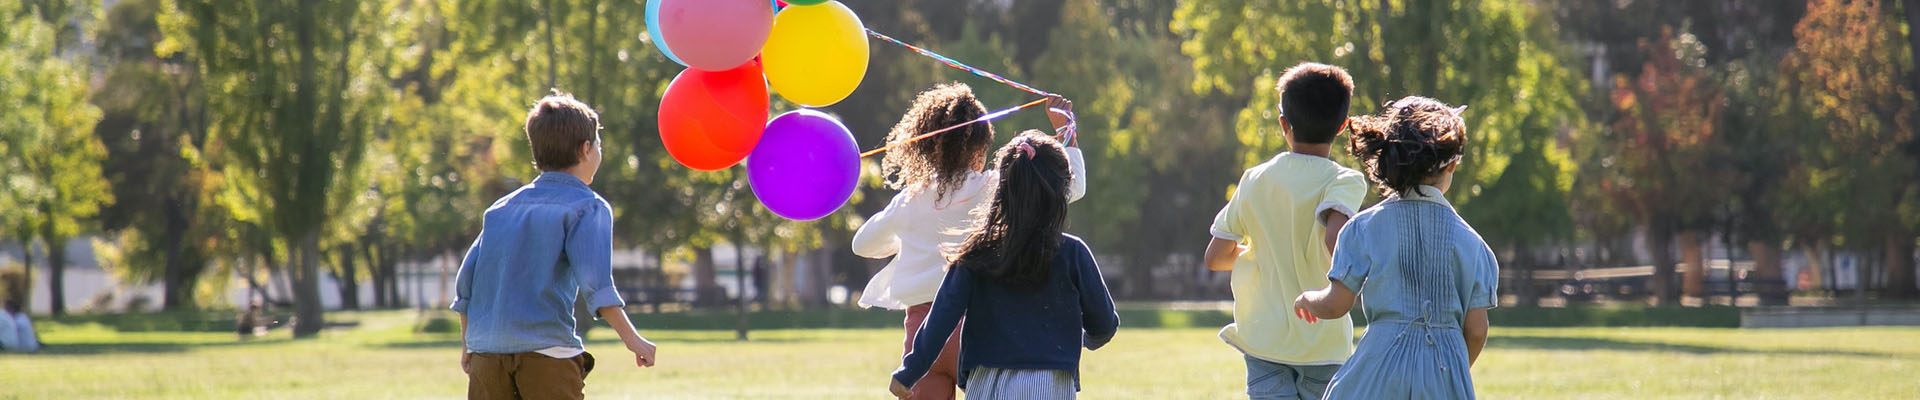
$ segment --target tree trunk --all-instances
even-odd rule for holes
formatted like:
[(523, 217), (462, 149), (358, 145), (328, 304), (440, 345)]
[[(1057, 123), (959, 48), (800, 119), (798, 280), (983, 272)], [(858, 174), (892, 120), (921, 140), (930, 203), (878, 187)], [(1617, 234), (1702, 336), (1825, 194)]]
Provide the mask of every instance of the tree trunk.
[(1520, 283), (1515, 291), (1517, 305), (1525, 307), (1534, 307), (1539, 305), (1537, 293), (1535, 289), (1535, 274), (1536, 266), (1533, 259), (1527, 251), (1514, 251), (1515, 274)]
[(50, 306), (51, 315), (57, 317), (65, 314), (64, 286), (64, 270), (66, 266), (66, 257), (65, 250), (67, 239), (50, 235), (45, 237), (46, 251), (49, 270), (48, 278)]
[(1703, 234), (1700, 230), (1689, 229), (1681, 231), (1676, 238), (1680, 243), (1681, 265), (1683, 269), (1682, 282), (1683, 292), (1685, 296), (1705, 299), (1706, 293), (1704, 285), (1704, 280), (1706, 269)]
[(185, 251), (186, 241), (179, 239), (185, 237), (189, 221), (184, 217), (184, 211), (178, 202), (173, 202), (164, 213), (166, 220), (166, 237), (173, 240), (167, 240), (165, 255), (165, 264), (163, 274), (163, 310), (180, 310), (194, 307), (193, 294), (199, 268), (190, 268), (185, 261)]
[(1912, 299), (1920, 290), (1916, 290), (1914, 253), (1915, 249), (1915, 234), (1902, 232), (1887, 236), (1885, 240), (1885, 275), (1888, 297), (1900, 299)]
[(694, 250), (696, 257), (693, 267), (695, 278), (695, 305), (706, 306), (722, 303), (724, 296), (716, 296), (715, 293), (718, 289), (715, 263), (712, 247), (696, 247)]
[(399, 270), (398, 264), (401, 254), (400, 249), (392, 245), (382, 247), (377, 256), (386, 276), (386, 286), (383, 290), (387, 291), (388, 307), (393, 308), (404, 308), (404, 301), (401, 296)]
[(15, 295), (20, 299), (22, 312), (31, 313), (33, 297), (31, 293), (33, 286), (33, 267), (34, 263), (33, 254), (33, 241), (31, 237), (22, 240), (23, 281), (17, 287), (24, 289), (21, 293)]
[(442, 307), (450, 305), (450, 291), (449, 287), (452, 266), (460, 257), (454, 254), (452, 250), (447, 250), (440, 263), (438, 284), (437, 291), (437, 301), (432, 305), (435, 307)]
[(1825, 253), (1826, 246), (1823, 242), (1809, 245), (1801, 246), (1805, 249), (1804, 256), (1806, 260), (1805, 275), (1807, 282), (1800, 285), (1818, 290), (1831, 289), (1827, 286), (1831, 280), (1826, 275), (1829, 268)]
[(736, 240), (734, 244), (736, 267), (735, 273), (736, 277), (736, 339), (742, 341), (748, 340), (747, 303), (748, 299), (747, 266), (743, 243)]
[(411, 279), (413, 283), (413, 292), (411, 298), (413, 308), (423, 310), (426, 308), (426, 298), (424, 294), (425, 281), (422, 277), (423, 271), (426, 267), (423, 263), (416, 263), (413, 269)]
[(320, 297), (318, 273), (319, 237), (318, 232), (309, 232), (300, 237), (294, 249), (293, 273), (289, 274), (294, 280), (293, 296), (295, 304), (296, 320), (293, 327), (294, 338), (311, 338), (317, 336), (324, 325), (323, 308)]
[(1673, 259), (1672, 248), (1673, 236), (1670, 229), (1664, 227), (1662, 223), (1653, 223), (1647, 230), (1648, 234), (1646, 240), (1653, 259), (1654, 268), (1651, 285), (1651, 289), (1655, 297), (1653, 303), (1657, 305), (1674, 304), (1679, 302), (1679, 292), (1674, 290), (1675, 272), (1675, 263)]
[(1785, 285), (1779, 243), (1760, 240), (1749, 241), (1748, 247), (1755, 264), (1755, 276), (1756, 288), (1760, 297), (1760, 304), (1768, 306), (1786, 305), (1788, 289)]
[(357, 282), (358, 283), (357, 269), (355, 261), (356, 253), (352, 244), (344, 244), (340, 250), (340, 281), (338, 286), (343, 309), (350, 310), (360, 310)]
[(384, 309), (389, 307), (389, 301), (385, 290), (386, 276), (383, 272), (380, 264), (374, 255), (374, 245), (363, 241), (358, 256), (362, 258), (368, 269), (371, 288), (373, 292), (373, 308), (378, 309)]

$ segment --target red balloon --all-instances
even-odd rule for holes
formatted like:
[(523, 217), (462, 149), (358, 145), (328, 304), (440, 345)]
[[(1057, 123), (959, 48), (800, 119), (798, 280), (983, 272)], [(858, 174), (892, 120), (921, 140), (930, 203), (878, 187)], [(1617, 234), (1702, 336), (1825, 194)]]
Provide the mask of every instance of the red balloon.
[(662, 98), (658, 113), (659, 132), (666, 150), (679, 163), (693, 169), (707, 171), (725, 169), (739, 162), (749, 155), (759, 141), (767, 120), (769, 99), (761, 65), (755, 60), (727, 71), (707, 71), (688, 68), (672, 80)]

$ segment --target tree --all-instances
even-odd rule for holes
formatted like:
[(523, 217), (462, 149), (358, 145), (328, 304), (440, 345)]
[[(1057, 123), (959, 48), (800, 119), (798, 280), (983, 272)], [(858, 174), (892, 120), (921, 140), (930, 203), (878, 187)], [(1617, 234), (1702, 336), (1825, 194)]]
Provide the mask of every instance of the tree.
[(222, 218), (214, 209), (201, 207), (211, 191), (206, 182), (210, 171), (194, 161), (206, 137), (206, 112), (197, 74), (188, 60), (178, 55), (164, 59), (155, 55), (153, 45), (163, 38), (155, 16), (162, 6), (158, 0), (122, 1), (107, 11), (99, 39), (100, 58), (110, 65), (101, 84), (92, 94), (92, 103), (104, 110), (104, 116), (94, 133), (106, 146), (108, 156), (102, 161), (105, 175), (119, 201), (101, 212), (106, 230), (130, 233), (130, 256), (113, 265), (128, 282), (162, 283), (164, 290), (163, 308), (172, 310), (195, 307), (194, 289), (214, 255), (212, 251), (219, 238), (210, 227)]
[[(1267, 0), (1222, 0), (1183, 2), (1172, 27), (1186, 37), (1181, 50), (1193, 60), (1195, 92), (1216, 91), (1246, 102), (1235, 123), (1244, 149), (1241, 165), (1252, 165), (1281, 150), (1282, 144), (1271, 114), (1279, 99), (1271, 88), (1280, 70), (1301, 61), (1319, 61), (1345, 66), (1355, 79), (1355, 113), (1371, 112), (1374, 106), (1405, 95), (1422, 95), (1450, 103), (1474, 106), (1464, 115), (1472, 140), (1449, 197), (1463, 214), (1511, 263), (1531, 260), (1530, 248), (1572, 238), (1571, 218), (1565, 206), (1574, 168), (1559, 138), (1585, 125), (1575, 95), (1584, 90), (1579, 79), (1560, 66), (1566, 64), (1542, 9), (1531, 3), (1500, 1), (1322, 3)], [(1344, 153), (1335, 155), (1344, 165), (1355, 165)], [(1286, 27), (1253, 30), (1247, 27)]]
[(0, 169), (10, 171), (4, 181), (7, 210), (0, 210), (0, 220), (30, 253), (32, 240), (38, 238), (46, 249), (51, 312), (55, 315), (65, 314), (64, 289), (65, 249), (68, 239), (87, 230), (102, 205), (112, 202), (112, 194), (102, 178), (99, 164), (106, 150), (91, 133), (101, 111), (86, 102), (85, 68), (62, 58), (57, 46), (59, 32), (69, 32), (61, 9), (71, 10), (70, 5), (48, 3), (25, 9), (18, 3), (0, 4), (0, 18), (5, 18), (5, 27), (0, 29), (0, 96), (8, 103), (0, 108), (0, 149)]
[(382, 33), (390, 5), (380, 2), (313, 0), (260, 1), (236, 4), (202, 0), (178, 0), (160, 17), (166, 37), (157, 50), (163, 57), (182, 52), (197, 62), (208, 91), (207, 107), (214, 112), (208, 127), (211, 144), (247, 179), (227, 179), (226, 185), (256, 187), (262, 201), (255, 203), (265, 228), (288, 249), (296, 308), (295, 337), (312, 337), (324, 324), (318, 289), (321, 238), (348, 203), (342, 200), (364, 190), (350, 186), (361, 167), (372, 121), (380, 114), (384, 83), (375, 79), (393, 47)]
[(1715, 139), (1725, 99), (1700, 65), (1704, 50), (1690, 35), (1676, 34), (1669, 28), (1656, 40), (1643, 41), (1647, 61), (1635, 78), (1617, 75), (1611, 97), (1616, 116), (1610, 129), (1593, 138), (1603, 162), (1597, 186), (1648, 230), (1648, 240), (1655, 266), (1653, 288), (1662, 302), (1676, 302), (1680, 293), (1673, 290), (1674, 264), (1670, 245), (1677, 232), (1686, 269), (1682, 292), (1691, 297), (1704, 294), (1704, 230), (1713, 226), (1725, 184), (1732, 181), (1731, 170), (1714, 166), (1724, 149)]
[(1913, 270), (1916, 219), (1920, 219), (1920, 206), (1913, 205), (1916, 177), (1920, 177), (1920, 163), (1916, 163), (1916, 106), (1913, 58), (1901, 34), (1902, 26), (1893, 17), (1893, 8), (1880, 1), (1809, 0), (1806, 15), (1793, 29), (1798, 44), (1779, 66), (1793, 93), (1823, 122), (1826, 134), (1804, 150), (1812, 173), (1811, 190), (1826, 195), (1839, 247), (1861, 250), (1881, 248), (1887, 272), (1889, 294), (1909, 297), (1915, 293)]

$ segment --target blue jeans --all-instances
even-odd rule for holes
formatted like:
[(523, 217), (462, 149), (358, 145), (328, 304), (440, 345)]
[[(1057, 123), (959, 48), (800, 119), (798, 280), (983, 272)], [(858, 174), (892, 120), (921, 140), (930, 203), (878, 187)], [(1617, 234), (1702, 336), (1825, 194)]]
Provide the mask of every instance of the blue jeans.
[(1266, 400), (1289, 399), (1317, 400), (1322, 398), (1332, 378), (1341, 366), (1337, 365), (1309, 366), (1274, 363), (1245, 355), (1247, 367), (1247, 393), (1250, 400)]

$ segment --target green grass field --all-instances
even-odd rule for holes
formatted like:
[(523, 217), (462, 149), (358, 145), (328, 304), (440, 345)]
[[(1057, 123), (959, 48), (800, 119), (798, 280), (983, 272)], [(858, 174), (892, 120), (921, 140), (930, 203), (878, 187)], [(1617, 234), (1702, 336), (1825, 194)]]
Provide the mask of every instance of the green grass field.
[[(329, 320), (357, 323), (355, 327), (330, 330), (317, 340), (288, 341), (281, 330), (271, 339), (239, 343), (227, 332), (122, 332), (100, 324), (42, 323), (43, 338), (58, 347), (37, 355), (0, 355), (0, 398), (458, 398), (464, 395), (465, 379), (457, 367), (458, 337), (453, 334), (412, 334), (413, 312), (330, 313)], [(1920, 391), (1920, 328), (1857, 328), (1785, 330), (1749, 330), (1713, 328), (1494, 328), (1489, 348), (1473, 371), (1480, 395), (1491, 398), (1911, 398)], [(735, 342), (731, 331), (642, 331), (660, 345), (658, 368), (638, 370), (607, 329), (594, 330), (588, 347), (600, 360), (585, 389), (593, 398), (885, 398), (887, 375), (899, 360), (900, 333), (890, 329), (834, 329), (755, 331), (750, 342)], [(1107, 348), (1084, 356), (1084, 399), (1223, 399), (1241, 397), (1244, 370), (1237, 353), (1219, 342), (1210, 328), (1123, 329)]]

